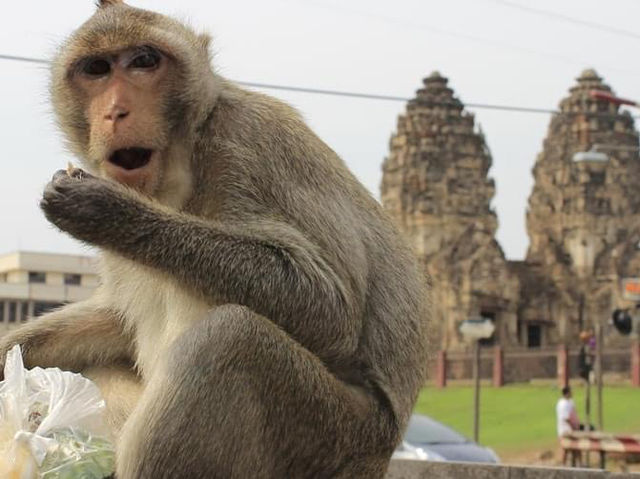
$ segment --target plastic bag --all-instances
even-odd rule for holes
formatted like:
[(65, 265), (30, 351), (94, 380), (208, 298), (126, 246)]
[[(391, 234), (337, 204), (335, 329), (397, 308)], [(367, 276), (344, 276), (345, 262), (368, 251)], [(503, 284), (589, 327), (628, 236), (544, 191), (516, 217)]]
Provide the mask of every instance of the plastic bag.
[(20, 347), (15, 345), (7, 355), (4, 373), (5, 380), (0, 383), (0, 477), (16, 479), (64, 479), (71, 478), (100, 479), (113, 473), (115, 459), (114, 448), (104, 421), (105, 404), (96, 385), (81, 375), (54, 368), (36, 368), (29, 370), (24, 369)]

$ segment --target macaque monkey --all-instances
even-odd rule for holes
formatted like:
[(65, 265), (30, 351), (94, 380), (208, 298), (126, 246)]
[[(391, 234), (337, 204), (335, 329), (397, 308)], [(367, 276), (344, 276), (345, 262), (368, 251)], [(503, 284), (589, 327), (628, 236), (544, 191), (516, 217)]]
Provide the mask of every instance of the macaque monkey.
[(51, 89), (53, 106), (69, 147), (83, 165), (56, 172), (40, 203), (48, 220), (64, 232), (101, 250), (101, 284), (93, 296), (30, 322), (1, 341), (0, 356), (14, 344), (22, 344), (26, 366), (59, 367), (97, 375), (109, 407), (124, 425), (113, 425), (117, 435), (116, 478), (383, 478), (391, 455), (402, 435), (424, 377), (428, 312), (423, 281), (415, 260), (376, 202), (332, 150), (321, 141), (289, 106), (265, 95), (241, 89), (212, 71), (208, 38), (164, 15), (137, 9), (115, 0), (102, 0), (95, 14), (70, 37), (53, 62)]

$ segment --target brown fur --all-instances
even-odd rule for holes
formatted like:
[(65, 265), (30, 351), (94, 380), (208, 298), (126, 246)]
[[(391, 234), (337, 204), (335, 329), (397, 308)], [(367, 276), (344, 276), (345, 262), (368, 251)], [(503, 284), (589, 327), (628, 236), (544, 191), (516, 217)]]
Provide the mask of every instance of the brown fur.
[[(18, 342), (24, 345), (27, 365), (56, 365), (76, 370), (133, 362), (145, 388), (118, 438), (117, 476), (121, 478), (172, 478), (383, 477), (390, 456), (405, 427), (425, 374), (427, 306), (416, 263), (379, 207), (330, 148), (314, 135), (291, 108), (269, 97), (240, 89), (211, 71), (207, 38), (164, 16), (117, 4), (99, 10), (63, 47), (53, 69), (52, 98), (62, 127), (72, 148), (93, 174), (79, 179), (58, 173), (46, 190), (41, 205), (48, 219), (61, 229), (103, 251), (102, 284), (94, 298), (39, 319), (4, 340), (1, 351)], [(94, 120), (87, 115), (87, 100), (74, 85), (72, 72), (77, 61), (88, 55), (118, 52), (140, 45), (154, 45), (172, 57), (171, 86), (163, 100), (169, 136), (179, 146), (169, 150), (158, 166), (159, 186), (149, 196), (105, 178), (98, 157), (92, 157), (89, 131)], [(131, 377), (102, 368), (99, 376), (116, 422), (133, 406)], [(125, 382), (125, 400), (111, 392)]]

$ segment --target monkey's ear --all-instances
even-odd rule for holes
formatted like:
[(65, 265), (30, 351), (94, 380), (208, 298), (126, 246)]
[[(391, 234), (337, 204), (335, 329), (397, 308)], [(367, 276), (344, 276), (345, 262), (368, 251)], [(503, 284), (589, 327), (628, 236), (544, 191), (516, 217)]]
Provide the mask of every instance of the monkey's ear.
[(110, 6), (119, 4), (123, 4), (125, 2), (122, 0), (97, 0), (96, 5), (100, 8), (104, 8)]

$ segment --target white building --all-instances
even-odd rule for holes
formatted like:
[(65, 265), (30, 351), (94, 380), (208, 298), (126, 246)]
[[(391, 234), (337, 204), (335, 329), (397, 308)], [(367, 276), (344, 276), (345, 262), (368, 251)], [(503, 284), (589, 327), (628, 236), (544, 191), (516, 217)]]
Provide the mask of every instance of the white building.
[(15, 327), (21, 323), (64, 304), (85, 299), (90, 296), (98, 284), (96, 261), (94, 257), (61, 254), (26, 252), (20, 251), (0, 256), (0, 335), (6, 331)]

